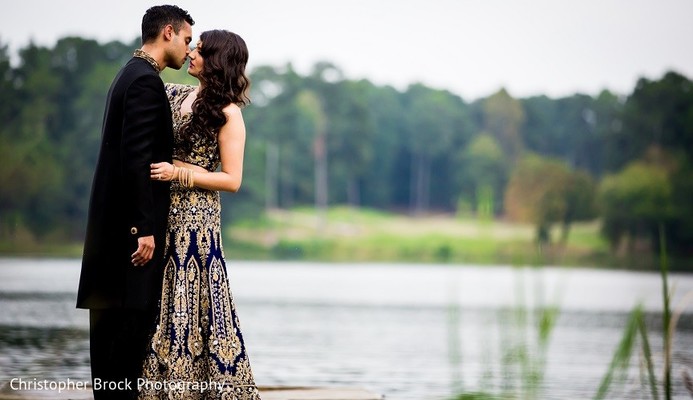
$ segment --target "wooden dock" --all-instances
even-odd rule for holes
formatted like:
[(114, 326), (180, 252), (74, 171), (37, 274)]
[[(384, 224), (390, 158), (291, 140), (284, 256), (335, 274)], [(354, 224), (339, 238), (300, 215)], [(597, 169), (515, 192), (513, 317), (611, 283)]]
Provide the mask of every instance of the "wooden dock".
[[(385, 397), (359, 388), (337, 387), (259, 387), (262, 400), (381, 400)], [(0, 391), (0, 400), (93, 400), (91, 390), (66, 390), (61, 392), (46, 390), (13, 390), (6, 384)]]

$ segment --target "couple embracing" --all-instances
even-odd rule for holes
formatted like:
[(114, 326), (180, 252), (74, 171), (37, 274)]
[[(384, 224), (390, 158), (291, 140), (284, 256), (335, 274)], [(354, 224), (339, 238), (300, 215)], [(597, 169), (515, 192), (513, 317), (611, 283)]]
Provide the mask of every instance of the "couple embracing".
[[(77, 307), (89, 309), (91, 369), (95, 399), (259, 399), (229, 287), (221, 240), (219, 191), (236, 192), (241, 185), (245, 137), (241, 108), (248, 103), (249, 78), (244, 74), (249, 52), (241, 36), (221, 29), (203, 32), (191, 51), (193, 20), (188, 12), (170, 4), (149, 8), (142, 19), (142, 45), (115, 77), (108, 94), (102, 129), (102, 141), (92, 188)], [(164, 84), (158, 74), (166, 67), (180, 69), (189, 57), (189, 73), (200, 81), (198, 86)]]

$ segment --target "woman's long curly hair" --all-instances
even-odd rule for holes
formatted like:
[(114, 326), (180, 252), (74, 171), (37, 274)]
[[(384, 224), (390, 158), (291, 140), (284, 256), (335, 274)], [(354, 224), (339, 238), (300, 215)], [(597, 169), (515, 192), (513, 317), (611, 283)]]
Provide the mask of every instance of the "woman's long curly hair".
[[(233, 103), (243, 107), (250, 103), (248, 92), (250, 85), (250, 80), (245, 74), (245, 70), (248, 59), (248, 50), (244, 40), (237, 34), (224, 30), (211, 30), (203, 32), (200, 36), (201, 45), (200, 54), (204, 60), (202, 70), (198, 79), (204, 84), (192, 106), (192, 116), (185, 128), (185, 137), (204, 137), (211, 141), (216, 140), (219, 130), (227, 122), (227, 117), (222, 110), (228, 105)], [(192, 145), (189, 141), (187, 145)]]

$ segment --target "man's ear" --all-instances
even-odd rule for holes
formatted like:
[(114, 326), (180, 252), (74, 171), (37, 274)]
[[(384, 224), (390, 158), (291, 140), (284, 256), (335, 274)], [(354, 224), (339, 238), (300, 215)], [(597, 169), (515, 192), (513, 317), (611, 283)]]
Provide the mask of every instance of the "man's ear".
[(171, 41), (173, 36), (175, 33), (173, 26), (169, 24), (164, 27), (163, 32), (164, 39), (167, 41)]

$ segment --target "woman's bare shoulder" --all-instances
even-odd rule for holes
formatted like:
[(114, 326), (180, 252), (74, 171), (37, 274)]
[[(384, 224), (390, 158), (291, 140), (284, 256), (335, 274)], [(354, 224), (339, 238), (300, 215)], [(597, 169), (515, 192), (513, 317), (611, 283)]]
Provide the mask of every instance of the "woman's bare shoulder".
[(224, 107), (222, 111), (226, 114), (232, 117), (235, 115), (239, 115), (242, 114), (241, 109), (238, 105), (234, 103), (230, 103), (230, 104)]

